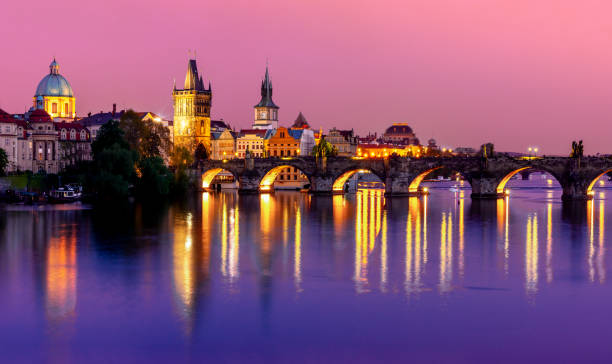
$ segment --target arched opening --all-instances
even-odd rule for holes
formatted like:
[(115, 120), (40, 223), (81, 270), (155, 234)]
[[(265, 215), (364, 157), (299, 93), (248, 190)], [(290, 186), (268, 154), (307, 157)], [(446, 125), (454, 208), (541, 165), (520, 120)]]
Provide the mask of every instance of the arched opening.
[(496, 188), (496, 191), (499, 196), (505, 196), (509, 195), (512, 189), (545, 189), (549, 190), (562, 188), (556, 177), (549, 172), (548, 171), (532, 167), (522, 167), (508, 173), (499, 183)]
[(202, 190), (211, 191), (225, 189), (234, 189), (238, 188), (238, 181), (236, 177), (230, 171), (220, 168), (215, 168), (206, 171), (202, 174), (201, 181), (202, 179), (201, 186)]
[(298, 168), (290, 165), (283, 165), (272, 168), (264, 175), (260, 182), (259, 187), (260, 192), (270, 192), (277, 189), (282, 190), (299, 190), (308, 189), (310, 186), (309, 178)]
[(367, 169), (356, 169), (354, 170), (350, 170), (345, 172), (336, 178), (332, 186), (332, 192), (335, 194), (341, 194), (347, 192), (355, 192), (360, 189), (384, 189), (384, 182), (376, 175)]
[(591, 197), (595, 196), (595, 191), (593, 191), (597, 188), (605, 188), (609, 185), (606, 180), (605, 178), (601, 178), (612, 172), (612, 168), (607, 170), (601, 173), (595, 178), (593, 180), (589, 185), (587, 189), (587, 195)]
[(458, 192), (465, 187), (469, 187), (471, 185), (466, 182), (460, 173), (443, 166), (438, 166), (425, 171), (421, 173), (412, 180), (408, 188), (409, 195), (414, 196), (425, 195), (429, 194), (431, 188), (441, 188), (448, 189), (453, 192)]

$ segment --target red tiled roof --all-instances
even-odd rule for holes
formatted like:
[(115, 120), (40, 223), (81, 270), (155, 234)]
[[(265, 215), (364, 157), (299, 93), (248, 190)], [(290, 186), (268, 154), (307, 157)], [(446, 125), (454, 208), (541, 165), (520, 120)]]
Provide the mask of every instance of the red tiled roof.
[(29, 117), (29, 121), (33, 123), (40, 122), (52, 122), (52, 120), (49, 114), (45, 111), (41, 109), (36, 109), (31, 113)]

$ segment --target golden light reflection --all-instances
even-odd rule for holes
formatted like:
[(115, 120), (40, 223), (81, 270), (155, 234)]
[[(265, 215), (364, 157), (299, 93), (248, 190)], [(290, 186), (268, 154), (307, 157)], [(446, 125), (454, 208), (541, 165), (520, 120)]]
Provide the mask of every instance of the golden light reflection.
[(503, 259), (504, 273), (507, 277), (509, 269), (509, 197), (507, 196), (502, 199), (498, 199), (496, 203), (497, 213), (497, 222), (498, 234), (499, 238), (503, 240)]
[(52, 237), (47, 246), (46, 273), (46, 310), (47, 316), (51, 321), (61, 320), (73, 315), (76, 305), (77, 293), (76, 289), (77, 277), (76, 238), (76, 234), (74, 228), (71, 232), (62, 232), (60, 237)]
[(213, 204), (208, 193), (204, 192), (202, 196), (201, 217), (201, 231), (198, 232), (194, 223), (194, 217), (192, 213), (188, 213), (183, 216), (179, 213), (173, 218), (173, 231), (174, 241), (172, 246), (173, 268), (173, 278), (178, 314), (187, 323), (186, 330), (187, 334), (191, 334), (193, 328), (197, 291), (204, 281), (208, 278), (210, 261), (210, 246), (211, 226), (209, 217), (213, 215), (210, 210)]
[(604, 200), (599, 200), (599, 243), (597, 255), (597, 264), (599, 280), (600, 283), (604, 283), (606, 278), (605, 259), (604, 255), (605, 251), (604, 244), (605, 240), (604, 236), (605, 226), (604, 218), (605, 214), (604, 207)]
[(440, 292), (447, 292), (451, 290), (453, 263), (453, 249), (452, 244), (453, 240), (452, 235), (453, 234), (452, 227), (452, 213), (442, 212), (442, 219), (440, 231), (441, 236), (440, 241), (440, 275), (439, 288)]
[(381, 273), (380, 271), (381, 279), (381, 291), (385, 293), (387, 289), (388, 271), (388, 258), (387, 235), (387, 213), (388, 212), (384, 211), (382, 221), (381, 244)]
[(301, 241), (301, 213), (299, 205), (296, 210), (295, 233), (294, 244), (294, 279), (297, 292), (302, 292), (301, 284), (302, 280)]
[(355, 255), (354, 280), (356, 285), (356, 289), (359, 293), (367, 291), (368, 277), (368, 266), (369, 256), (373, 251), (375, 246), (375, 242), (381, 228), (383, 196), (384, 191), (379, 189), (373, 190), (368, 189), (358, 190), (356, 197), (355, 241)]
[(526, 289), (527, 293), (537, 293), (538, 273), (538, 218), (537, 214), (528, 216), (527, 224), (525, 260), (526, 278)]
[(425, 234), (424, 229), (424, 223), (421, 222), (421, 200), (417, 197), (410, 197), (407, 221), (406, 226), (406, 245), (405, 268), (405, 289), (407, 294), (418, 292), (422, 289), (422, 285), (421, 281), (423, 272), (424, 265), (425, 249), (422, 238)]
[(587, 203), (587, 215), (588, 237), (589, 244), (588, 247), (588, 254), (587, 256), (589, 276), (590, 281), (593, 282), (595, 277), (594, 260), (595, 249), (594, 246), (594, 217), (593, 200), (589, 200)]

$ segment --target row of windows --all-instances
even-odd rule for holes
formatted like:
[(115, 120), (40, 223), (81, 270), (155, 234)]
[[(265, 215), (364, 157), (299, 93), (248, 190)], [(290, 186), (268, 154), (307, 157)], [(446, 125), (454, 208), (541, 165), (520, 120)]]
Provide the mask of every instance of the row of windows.
[(297, 156), (298, 154), (297, 150), (289, 151), (291, 150), (279, 150), (281, 151), (276, 150), (272, 150), (271, 152), (270, 150), (270, 156), (275, 157), (279, 156), (281, 157), (288, 156), (286, 157), (293, 156)]
[[(64, 106), (64, 113), (66, 114), (70, 114), (71, 112), (71, 108), (69, 103), (65, 103)], [(53, 114), (57, 114), (58, 112), (58, 104), (56, 103), (52, 103), (52, 112)]]
[[(263, 149), (263, 145), (261, 144), (251, 144), (253, 145), (248, 145), (249, 149)], [(240, 150), (246, 149), (247, 145), (245, 145), (239, 144), (238, 147), (239, 151)]]

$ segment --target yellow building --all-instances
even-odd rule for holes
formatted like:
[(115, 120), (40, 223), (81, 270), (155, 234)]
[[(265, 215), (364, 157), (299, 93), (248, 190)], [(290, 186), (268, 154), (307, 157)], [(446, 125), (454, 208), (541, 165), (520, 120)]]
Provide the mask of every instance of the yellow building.
[(44, 110), (53, 118), (74, 119), (76, 115), (76, 106), (73, 91), (69, 83), (59, 72), (59, 65), (54, 58), (50, 66), (50, 73), (43, 78), (39, 83), (33, 99), (33, 105), (34, 109), (40, 109)]
[(395, 154), (395, 155), (403, 157), (421, 157), (425, 149), (418, 145), (402, 145), (402, 146), (386, 144), (360, 144), (357, 149), (357, 156), (367, 158), (382, 158), (389, 157)]
[(233, 159), (235, 156), (235, 137), (230, 129), (226, 129), (221, 132), (216, 132), (212, 133), (211, 144), (211, 159), (218, 160), (229, 159)]
[(198, 74), (196, 61), (192, 59), (188, 63), (188, 68), (183, 89), (177, 89), (175, 83), (173, 91), (174, 113), (173, 138), (175, 146), (183, 146), (193, 153), (198, 144), (203, 144), (209, 152), (211, 148), (210, 125), (210, 113), (212, 97), (211, 87), (209, 82), (208, 89), (205, 88), (202, 77)]
[(247, 149), (253, 158), (260, 158), (265, 157), (265, 147), (264, 138), (267, 131), (263, 129), (242, 129), (236, 139), (236, 154), (238, 158), (245, 158)]

